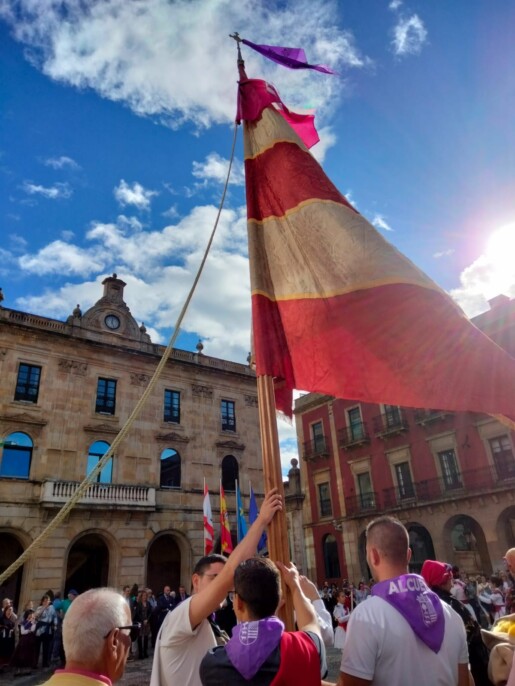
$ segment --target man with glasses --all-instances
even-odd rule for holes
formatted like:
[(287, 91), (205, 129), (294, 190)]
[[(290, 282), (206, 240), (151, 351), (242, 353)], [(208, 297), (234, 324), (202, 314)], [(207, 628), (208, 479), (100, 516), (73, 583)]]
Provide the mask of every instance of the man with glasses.
[(263, 532), (277, 511), (282, 509), (282, 500), (275, 488), (266, 495), (259, 514), (246, 535), (227, 560), (222, 555), (211, 555), (201, 558), (196, 565), (192, 577), (193, 594), (166, 616), (156, 642), (150, 686), (201, 686), (199, 674), (200, 663), (206, 652), (217, 645), (217, 638), (210, 622), (211, 615), (219, 608), (232, 588), (234, 573), (239, 564), (254, 555)]
[(57, 671), (43, 686), (110, 686), (122, 677), (132, 641), (136, 640), (139, 632), (139, 626), (132, 623), (130, 610), (123, 596), (115, 590), (104, 588), (98, 588), (83, 593), (74, 600), (66, 614), (63, 624), (63, 640), (66, 657), (66, 667)]

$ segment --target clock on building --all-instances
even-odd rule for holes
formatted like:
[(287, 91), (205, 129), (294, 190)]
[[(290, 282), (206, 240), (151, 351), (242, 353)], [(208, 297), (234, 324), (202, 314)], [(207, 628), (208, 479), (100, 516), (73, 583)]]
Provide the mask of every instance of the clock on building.
[(120, 320), (116, 315), (110, 314), (105, 317), (105, 323), (108, 328), (112, 330), (117, 330), (120, 326)]

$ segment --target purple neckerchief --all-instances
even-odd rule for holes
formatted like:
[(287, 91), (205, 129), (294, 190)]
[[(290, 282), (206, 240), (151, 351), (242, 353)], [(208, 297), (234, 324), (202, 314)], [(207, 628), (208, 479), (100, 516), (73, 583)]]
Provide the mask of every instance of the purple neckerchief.
[(273, 616), (261, 620), (241, 623), (233, 627), (232, 637), (225, 646), (225, 649), (230, 661), (237, 671), (247, 680), (251, 679), (258, 672), (262, 665), (279, 644), (284, 630), (284, 624), (277, 617)]
[(382, 598), (396, 609), (407, 621), (419, 639), (423, 641), (433, 652), (438, 653), (442, 644), (445, 630), (445, 620), (441, 602), (438, 596), (431, 591), (421, 576), (414, 574), (406, 574), (375, 584), (372, 589), (372, 595)]

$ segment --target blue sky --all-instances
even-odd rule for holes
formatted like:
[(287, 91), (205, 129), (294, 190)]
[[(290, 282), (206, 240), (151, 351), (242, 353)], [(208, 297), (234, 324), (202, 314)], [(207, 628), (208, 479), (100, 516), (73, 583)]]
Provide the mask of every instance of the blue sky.
[[(64, 320), (78, 302), (84, 310), (99, 298), (102, 278), (115, 271), (127, 282), (126, 299), (137, 321), (144, 321), (154, 341), (166, 343), (197, 266), (215, 216), (230, 151), (236, 92), (235, 46), (227, 35), (235, 30), (253, 42), (305, 47), (310, 61), (332, 65), (339, 76), (288, 71), (243, 48), (249, 75), (274, 82), (288, 106), (316, 108), (321, 143), (312, 150), (336, 185), (387, 238), (451, 294), (471, 316), (488, 308), (487, 300), (501, 292), (515, 297), (515, 78), (515, 4), (509, 0), (370, 0), (253, 2), (138, 0), (68, 1), (0, 0), (0, 49), (2, 76), (0, 95), (0, 281), (7, 306)], [(200, 336), (208, 354), (244, 362), (250, 345), (250, 305), (240, 131), (234, 173), (219, 232), (203, 278), (184, 325), (179, 347), (192, 349)], [(285, 464), (296, 453), (292, 429), (281, 427)]]

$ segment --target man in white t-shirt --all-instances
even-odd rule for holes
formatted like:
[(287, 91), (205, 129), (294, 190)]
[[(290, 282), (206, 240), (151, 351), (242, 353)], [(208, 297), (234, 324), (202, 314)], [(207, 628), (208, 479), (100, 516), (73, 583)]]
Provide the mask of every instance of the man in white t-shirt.
[(469, 686), (468, 654), (465, 630), (461, 618), (429, 589), (421, 576), (407, 573), (407, 567), (411, 555), (408, 532), (400, 522), (390, 517), (382, 517), (370, 523), (367, 529), (367, 561), (376, 583), (368, 600), (358, 605), (351, 615), (342, 657), (339, 686), (392, 686)]
[(266, 495), (259, 514), (246, 535), (227, 560), (219, 555), (211, 555), (201, 558), (195, 567), (192, 577), (192, 595), (170, 612), (166, 616), (156, 641), (150, 686), (201, 686), (199, 671), (200, 662), (208, 651), (217, 645), (215, 633), (209, 620), (211, 616), (221, 605), (232, 587), (234, 572), (240, 563), (254, 555), (263, 532), (277, 511), (282, 509), (282, 500), (275, 488)]

